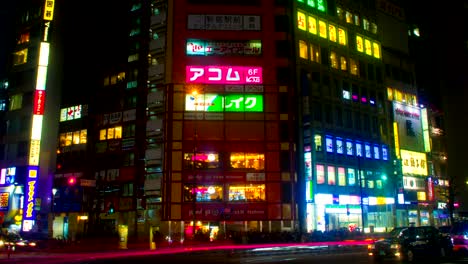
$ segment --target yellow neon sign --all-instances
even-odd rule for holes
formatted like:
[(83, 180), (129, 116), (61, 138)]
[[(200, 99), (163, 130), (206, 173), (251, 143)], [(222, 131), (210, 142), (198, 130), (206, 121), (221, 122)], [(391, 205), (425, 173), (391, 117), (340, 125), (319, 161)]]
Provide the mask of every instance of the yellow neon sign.
[(43, 19), (49, 21), (53, 20), (54, 2), (54, 0), (46, 0), (45, 3), (44, 14)]

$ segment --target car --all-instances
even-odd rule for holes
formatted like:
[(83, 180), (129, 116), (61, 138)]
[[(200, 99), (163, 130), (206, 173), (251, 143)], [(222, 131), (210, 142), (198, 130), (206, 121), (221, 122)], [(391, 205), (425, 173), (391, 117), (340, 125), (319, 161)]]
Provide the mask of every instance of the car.
[(373, 262), (380, 262), (387, 258), (395, 259), (400, 261), (411, 262), (415, 261), (417, 259), (423, 259), (446, 258), (452, 255), (453, 249), (453, 245), (451, 237), (440, 232), (436, 227), (430, 226), (421, 226), (419, 227), (412, 226), (408, 227), (399, 227), (392, 230), (387, 238), (378, 240), (368, 245), (368, 255)]
[(461, 255), (467, 255), (468, 253), (468, 221), (461, 221), (453, 223), (452, 227), (450, 231), (450, 235), (452, 238), (454, 246), (454, 253)]
[(35, 248), (37, 244), (35, 241), (30, 241), (22, 238), (18, 233), (10, 232), (9, 233), (0, 235), (0, 248), (7, 250), (15, 251), (18, 248)]

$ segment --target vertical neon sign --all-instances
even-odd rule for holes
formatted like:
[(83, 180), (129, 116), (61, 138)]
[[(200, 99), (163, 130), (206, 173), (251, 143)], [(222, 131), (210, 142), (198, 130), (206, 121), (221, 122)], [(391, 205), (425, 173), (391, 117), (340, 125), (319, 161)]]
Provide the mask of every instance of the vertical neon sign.
[(46, 89), (46, 82), (48, 67), (50, 45), (48, 42), (48, 31), (50, 24), (50, 22), (53, 18), (54, 4), (54, 0), (46, 0), (45, 3), (43, 20), (45, 21), (45, 28), (42, 42), (40, 44), (39, 57), (36, 78), (36, 84), (35, 89), (32, 116), (31, 138), (28, 165), (29, 163), (28, 174), (26, 182), (23, 212), (22, 231), (27, 232), (31, 231), (35, 223), (35, 216), (34, 205), (36, 197), (36, 191), (38, 183), (39, 173), (40, 148), (42, 133), (43, 118), (45, 105)]

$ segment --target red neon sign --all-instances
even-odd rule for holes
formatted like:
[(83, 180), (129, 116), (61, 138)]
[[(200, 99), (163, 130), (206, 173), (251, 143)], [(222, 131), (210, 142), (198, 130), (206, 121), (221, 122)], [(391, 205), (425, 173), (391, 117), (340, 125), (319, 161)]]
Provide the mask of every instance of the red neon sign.
[(45, 95), (45, 91), (43, 90), (36, 90), (34, 96), (34, 103), (33, 114), (36, 115), (43, 115), (44, 113)]
[(252, 66), (253, 67), (235, 66), (186, 66), (186, 83), (196, 83), (219, 84), (263, 84), (262, 73), (262, 67), (258, 67)]

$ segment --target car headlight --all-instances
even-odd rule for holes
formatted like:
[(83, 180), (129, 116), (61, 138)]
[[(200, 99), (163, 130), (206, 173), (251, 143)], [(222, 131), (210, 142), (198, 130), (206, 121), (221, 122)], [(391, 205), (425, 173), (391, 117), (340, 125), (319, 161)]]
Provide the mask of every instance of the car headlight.
[(0, 246), (3, 246), (5, 243), (3, 240), (0, 240)]
[(399, 249), (400, 247), (400, 245), (398, 244), (391, 244), (390, 248), (395, 249)]
[(371, 249), (375, 249), (375, 245), (373, 244), (368, 244), (368, 247), (366, 248)]
[(19, 246), (25, 246), (26, 245), (25, 242), (22, 241), (20, 242), (15, 243)]
[(36, 244), (35, 242), (31, 242), (30, 241), (29, 246), (33, 247), (37, 245)]

